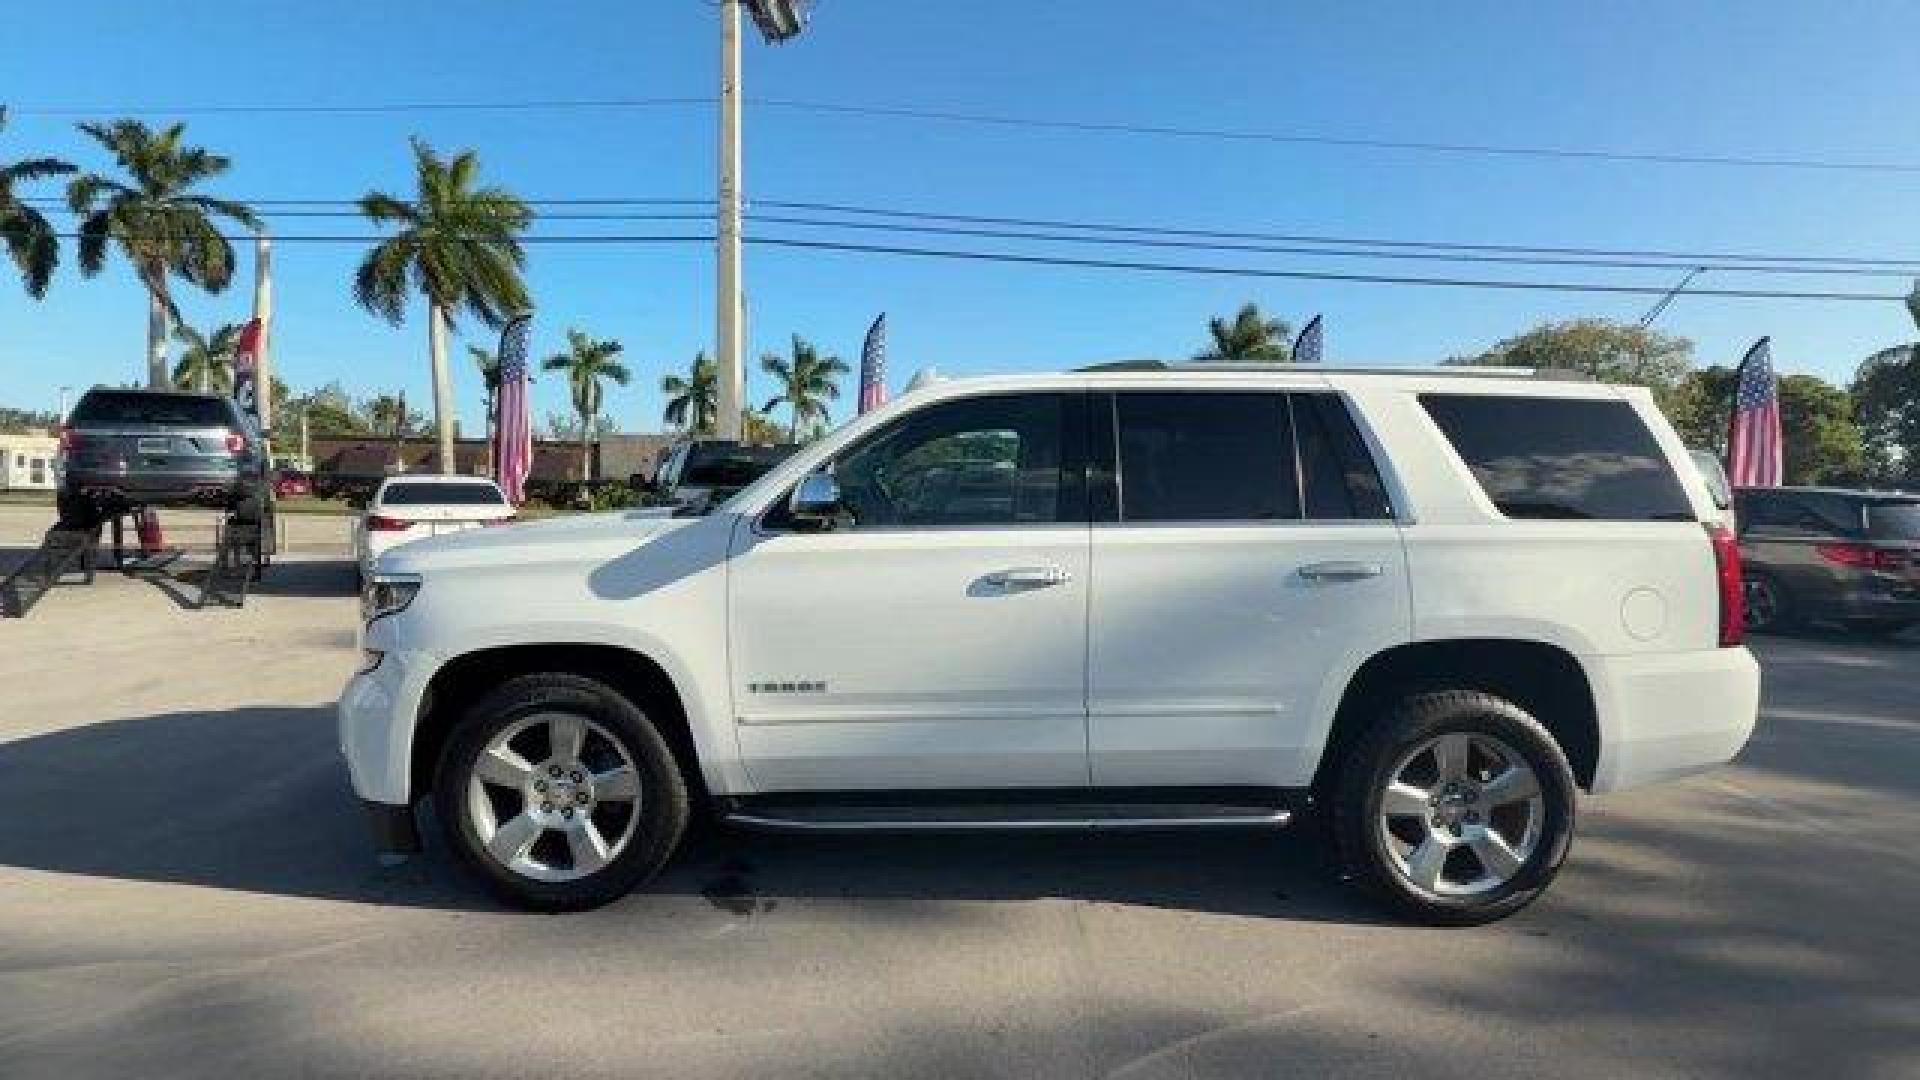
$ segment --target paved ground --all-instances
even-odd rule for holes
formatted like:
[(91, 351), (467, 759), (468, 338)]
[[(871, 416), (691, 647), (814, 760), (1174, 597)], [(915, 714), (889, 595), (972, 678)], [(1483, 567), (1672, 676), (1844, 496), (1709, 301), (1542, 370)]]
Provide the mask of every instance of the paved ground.
[[(1680, 785), (1589, 802), (1571, 861), (1549, 898), (1503, 925), (1462, 932), (1393, 926), (1324, 874), (1317, 852), (1300, 837), (807, 840), (707, 836), (651, 892), (584, 916), (530, 916), (496, 908), (437, 853), (394, 871), (375, 867), (335, 754), (329, 703), (352, 663), (350, 569), (318, 549), (278, 568), (245, 611), (188, 612), (151, 584), (107, 576), (94, 589), (57, 592), (25, 623), (0, 623), (0, 1076), (20, 1078), (216, 1076), (597, 1077), (656, 1076), (1461, 1076), (1920, 1076), (1920, 854), (1920, 646), (1822, 637), (1762, 642), (1768, 685), (1762, 730), (1735, 768)], [(0, 515), (0, 572), (33, 529)]]

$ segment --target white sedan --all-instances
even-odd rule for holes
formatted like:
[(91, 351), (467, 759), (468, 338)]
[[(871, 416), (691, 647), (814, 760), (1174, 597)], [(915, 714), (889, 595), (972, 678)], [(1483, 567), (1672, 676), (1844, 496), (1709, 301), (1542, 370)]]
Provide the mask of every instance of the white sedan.
[(354, 544), (361, 581), (368, 579), (376, 558), (386, 550), (413, 540), (475, 528), (506, 524), (514, 520), (515, 511), (495, 482), (481, 477), (442, 475), (391, 476), (380, 484), (354, 528)]

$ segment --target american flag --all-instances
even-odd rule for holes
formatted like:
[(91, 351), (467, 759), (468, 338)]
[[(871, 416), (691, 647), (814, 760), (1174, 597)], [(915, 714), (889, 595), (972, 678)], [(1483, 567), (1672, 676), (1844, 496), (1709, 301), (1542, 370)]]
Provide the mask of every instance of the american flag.
[(509, 502), (517, 506), (525, 502), (525, 484), (531, 468), (533, 453), (532, 421), (530, 414), (529, 374), (526, 360), (531, 316), (522, 314), (511, 319), (503, 330), (499, 351), (499, 379), (494, 455), (496, 478)]
[(866, 337), (862, 356), (857, 414), (864, 414), (886, 403), (888, 398), (886, 384), (885, 361), (886, 333), (886, 316), (884, 312), (879, 315), (871, 326)]
[(1322, 317), (1316, 314), (1299, 333), (1292, 351), (1292, 360), (1297, 363), (1321, 363), (1324, 344), (1323, 335)]
[(1729, 429), (1727, 470), (1731, 483), (1737, 487), (1773, 487), (1782, 484), (1783, 454), (1780, 411), (1776, 377), (1771, 363), (1769, 339), (1762, 336), (1748, 352), (1738, 368), (1733, 410)]

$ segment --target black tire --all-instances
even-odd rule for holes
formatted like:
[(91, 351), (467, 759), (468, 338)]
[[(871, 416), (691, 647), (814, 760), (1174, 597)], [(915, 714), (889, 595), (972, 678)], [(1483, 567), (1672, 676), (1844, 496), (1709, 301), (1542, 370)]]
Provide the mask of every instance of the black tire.
[[(571, 673), (525, 675), (504, 683), (475, 705), (450, 737), (435, 775), (435, 810), (452, 847), (498, 897), (515, 906), (542, 911), (574, 911), (595, 908), (622, 897), (657, 874), (678, 847), (686, 828), (689, 812), (687, 787), (671, 749), (645, 713), (634, 703), (603, 683)], [(613, 738), (633, 761), (643, 792), (636, 809), (639, 819), (630, 841), (599, 870), (569, 881), (542, 881), (511, 870), (488, 853), (465, 807), (468, 783), (477, 760), (491, 738), (515, 722), (536, 713), (556, 711), (578, 715), (592, 721)]]
[(1787, 591), (1775, 577), (1763, 571), (1749, 571), (1743, 575), (1744, 598), (1746, 613), (1746, 630), (1762, 634), (1783, 634), (1797, 629), (1803, 624), (1797, 608)]
[(56, 504), (58, 524), (60, 528), (83, 530), (95, 528), (103, 522), (104, 518), (99, 508), (89, 499), (77, 492), (62, 488), (56, 495)]
[[(1343, 865), (1366, 888), (1402, 916), (1417, 922), (1439, 925), (1477, 925), (1501, 919), (1528, 905), (1546, 889), (1559, 870), (1572, 841), (1576, 812), (1576, 784), (1566, 756), (1551, 734), (1521, 707), (1494, 695), (1471, 691), (1437, 691), (1410, 696), (1352, 746), (1340, 767), (1333, 806), (1333, 831)], [(1455, 732), (1490, 736), (1521, 757), (1536, 777), (1541, 798), (1540, 832), (1531, 852), (1508, 881), (1486, 892), (1470, 895), (1446, 895), (1417, 887), (1396, 865), (1376, 820), (1395, 766), (1419, 745), (1440, 735)]]

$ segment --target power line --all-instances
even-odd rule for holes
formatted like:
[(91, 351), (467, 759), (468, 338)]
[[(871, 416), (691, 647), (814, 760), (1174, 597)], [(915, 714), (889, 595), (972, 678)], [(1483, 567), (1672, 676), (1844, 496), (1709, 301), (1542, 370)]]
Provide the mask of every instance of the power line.
[[(954, 110), (869, 105), (790, 98), (748, 96), (745, 100), (754, 105), (812, 114), (894, 120), (912, 120), (996, 128), (1079, 132), (1235, 142), (1509, 158), (1528, 158), (1637, 164), (1763, 168), (1908, 175), (1920, 174), (1920, 163), (1848, 160), (1796, 154), (1764, 155), (1656, 152), (1613, 149), (1385, 138), (1246, 128), (1214, 128), (1132, 122), (1022, 116)], [(623, 98), (316, 104), (193, 104), (121, 107), (55, 105), (12, 107), (10, 114), (48, 117), (250, 115), (385, 115), (415, 113), (578, 111), (617, 111), (714, 106), (714, 98), (703, 96), (658, 96)]]
[[(863, 244), (773, 236), (747, 236), (743, 241), (753, 245), (798, 249), (1089, 269), (1103, 269), (1216, 276), (1523, 291), (1658, 296), (1668, 292), (1667, 288), (1592, 282), (1539, 281), (1369, 274), (1069, 257), (969, 250)], [(1888, 302), (1905, 300), (1905, 294), (1755, 289), (1698, 289), (1688, 295), (1717, 298)], [(534, 245), (618, 245), (648, 243), (712, 243), (712, 235), (606, 234), (602, 235), (524, 236), (517, 242)], [(292, 234), (274, 237), (276, 242), (376, 244), (389, 238), (380, 235)], [(229, 241), (243, 241), (249, 237), (228, 236)], [(69, 239), (78, 234), (61, 233)]]
[[(1426, 277), (1283, 270), (1116, 260), (1106, 260), (871, 245), (765, 237), (748, 237), (747, 243), (781, 247), (1057, 266), (1213, 275), (1381, 284), (1434, 286), (1487, 289), (1660, 296), (1668, 291), (1667, 287), (1620, 285), (1585, 282), (1560, 282)], [(1906, 294), (1732, 289), (1690, 289), (1689, 296), (1743, 299), (1778, 299), (1888, 302), (1906, 300)]]
[[(1608, 269), (1688, 269), (1698, 266), (1717, 271), (1823, 276), (1904, 276), (1920, 269), (1920, 260), (1812, 255), (1768, 255), (1423, 241), (1129, 225), (893, 210), (828, 203), (761, 200), (752, 205), (779, 208), (804, 208), (850, 216), (883, 218), (879, 222), (758, 213), (749, 214), (750, 220), (803, 227), (958, 236), (978, 238), (1223, 252), (1538, 266), (1568, 266)], [(534, 225), (547, 221), (706, 221), (711, 212), (543, 211), (537, 212)], [(703, 205), (703, 199), (555, 199), (524, 201), (531, 206)], [(362, 218), (356, 209), (264, 209), (266, 218)], [(350, 207), (353, 200), (258, 200), (250, 205), (272, 207), (288, 205)], [(60, 207), (59, 199), (39, 198), (22, 201)], [(1013, 226), (1017, 228), (975, 228), (972, 223)], [(965, 225), (931, 225), (918, 222), (957, 222)]]

